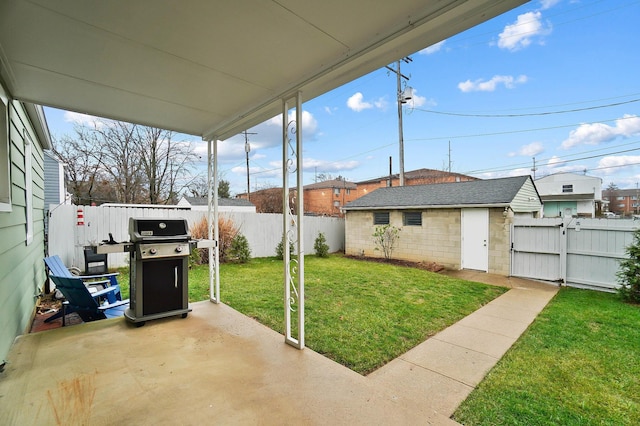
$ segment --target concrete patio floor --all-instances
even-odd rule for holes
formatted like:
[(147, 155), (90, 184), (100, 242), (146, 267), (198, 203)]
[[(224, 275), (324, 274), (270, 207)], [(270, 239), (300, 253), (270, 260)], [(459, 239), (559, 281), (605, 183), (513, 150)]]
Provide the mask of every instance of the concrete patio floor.
[(243, 424), (419, 424), (456, 425), (449, 417), (557, 292), (556, 286), (468, 271), (451, 272), (461, 278), (509, 286), (510, 291), (366, 377), (360, 375), (308, 349), (299, 351), (285, 344), (283, 336), (226, 306), (203, 302), (190, 304), (193, 310), (186, 319), (170, 318), (147, 322), (144, 327), (136, 328), (122, 319), (106, 320), (20, 336), (12, 347), (5, 372), (0, 375), (0, 419), (7, 425), (66, 425), (79, 424), (106, 425), (127, 423), (139, 425)]

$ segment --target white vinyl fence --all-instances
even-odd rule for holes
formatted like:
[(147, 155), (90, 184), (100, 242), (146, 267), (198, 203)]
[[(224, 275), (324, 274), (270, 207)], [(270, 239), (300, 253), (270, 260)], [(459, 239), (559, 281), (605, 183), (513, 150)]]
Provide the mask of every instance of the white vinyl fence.
[[(110, 232), (117, 242), (129, 241), (128, 223), (130, 217), (143, 218), (185, 218), (190, 227), (206, 216), (206, 212), (175, 208), (98, 207), (67, 205), (52, 206), (49, 222), (48, 255), (59, 255), (67, 267), (74, 266), (84, 270), (84, 260), (83, 247), (96, 244), (108, 239)], [(283, 219), (281, 214), (221, 212), (220, 216), (231, 220), (248, 241), (252, 257), (263, 257), (274, 256), (276, 247), (282, 238)], [(313, 244), (320, 231), (324, 233), (331, 252), (344, 250), (344, 220), (336, 218), (304, 216), (304, 245), (306, 254), (314, 254)], [(109, 254), (109, 267), (119, 267), (128, 265), (128, 253)], [(78, 215), (81, 211), (83, 225), (79, 225)]]
[(511, 275), (516, 276), (558, 282), (573, 287), (585, 288), (612, 292), (618, 287), (616, 276), (620, 260), (626, 257), (625, 249), (633, 242), (633, 231), (640, 226), (640, 222), (633, 220), (616, 219), (552, 218), (536, 219), (516, 218), (512, 226)]

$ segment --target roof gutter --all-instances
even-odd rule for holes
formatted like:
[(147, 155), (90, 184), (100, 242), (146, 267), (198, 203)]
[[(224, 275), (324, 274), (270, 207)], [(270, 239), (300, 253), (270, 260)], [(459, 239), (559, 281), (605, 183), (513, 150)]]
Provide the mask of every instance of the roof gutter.
[(42, 107), (39, 105), (23, 102), (25, 108), (40, 142), (41, 142), (42, 148), (48, 150), (52, 149), (52, 142), (46, 118)]

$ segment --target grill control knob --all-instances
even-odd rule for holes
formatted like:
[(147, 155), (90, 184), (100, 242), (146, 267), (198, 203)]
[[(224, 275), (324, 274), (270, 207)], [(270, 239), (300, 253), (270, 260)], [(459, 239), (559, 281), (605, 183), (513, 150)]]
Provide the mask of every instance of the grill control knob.
[(156, 248), (152, 248), (149, 250), (150, 254), (154, 255), (157, 254), (157, 250)]
[(175, 250), (176, 252), (181, 253), (183, 251), (183, 247), (181, 246), (177, 246)]

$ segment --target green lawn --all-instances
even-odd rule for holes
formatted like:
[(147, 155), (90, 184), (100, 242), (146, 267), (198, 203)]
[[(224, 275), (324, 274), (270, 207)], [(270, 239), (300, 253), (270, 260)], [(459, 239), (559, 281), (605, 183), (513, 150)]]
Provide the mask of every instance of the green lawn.
[[(504, 288), (459, 280), (418, 269), (351, 259), (335, 254), (327, 258), (305, 257), (305, 280), (306, 302), (305, 340), (308, 347), (362, 374), (367, 374), (395, 358), (439, 331), (456, 322), (504, 292)], [(274, 258), (257, 258), (246, 264), (224, 264), (220, 265), (221, 300), (235, 309), (284, 334), (283, 283), (283, 262)], [(208, 265), (202, 265), (190, 271), (189, 286), (190, 301), (208, 300)], [(124, 268), (120, 281), (126, 284), (128, 269)], [(129, 289), (123, 289), (126, 298)]]
[(591, 291), (563, 288), (532, 325), (471, 395), (459, 408), (454, 416), (457, 421), (468, 425), (640, 425), (640, 306), (624, 304), (615, 295)]

